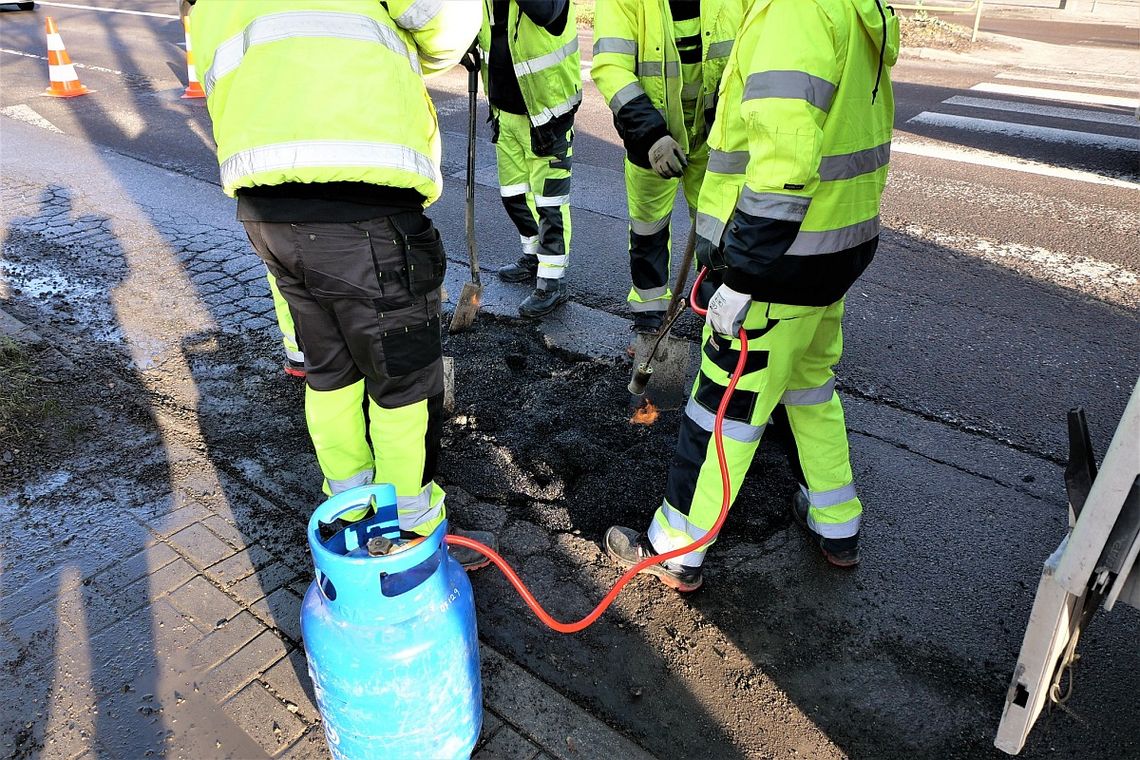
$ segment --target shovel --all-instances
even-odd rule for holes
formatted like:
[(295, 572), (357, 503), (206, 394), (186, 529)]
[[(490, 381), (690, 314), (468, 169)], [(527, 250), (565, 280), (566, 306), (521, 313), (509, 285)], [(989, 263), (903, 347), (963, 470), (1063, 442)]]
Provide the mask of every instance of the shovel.
[(475, 169), (476, 121), (478, 81), (481, 58), (478, 49), (473, 47), (469, 54), (471, 59), (463, 63), (468, 69), (469, 113), (468, 128), (468, 147), (466, 169), (466, 239), (471, 275), (471, 280), (462, 286), (448, 330), (453, 334), (464, 331), (471, 327), (480, 306), (483, 287), (481, 283), (476, 247), (474, 210), (475, 196)]
[(660, 328), (656, 335), (639, 336), (635, 339), (634, 373), (629, 386), (634, 406), (640, 405), (650, 379), (654, 380), (650, 399), (659, 410), (679, 409), (688, 395), (689, 378), (688, 373), (693, 354), (693, 344), (687, 340), (676, 338), (670, 332), (673, 324), (683, 311), (686, 302), (688, 274), (691, 268), (695, 249), (696, 236), (695, 220), (691, 227), (670, 302)]

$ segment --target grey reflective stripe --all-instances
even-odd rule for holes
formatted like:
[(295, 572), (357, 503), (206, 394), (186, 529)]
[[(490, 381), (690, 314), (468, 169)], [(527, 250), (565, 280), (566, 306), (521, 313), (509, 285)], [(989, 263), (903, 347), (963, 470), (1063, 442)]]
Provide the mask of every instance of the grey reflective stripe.
[(716, 59), (726, 57), (730, 55), (734, 44), (734, 40), (724, 40), (710, 44), (707, 51), (706, 60)]
[(556, 118), (571, 112), (582, 100), (582, 92), (579, 90), (562, 103), (556, 105), (552, 107), (544, 109), (541, 113), (531, 117), (531, 121), (534, 126), (540, 126), (549, 122)]
[(324, 37), (377, 43), (406, 58), (417, 74), (421, 73), (418, 56), (410, 53), (406, 45), (395, 30), (367, 16), (342, 12), (288, 11), (260, 16), (251, 21), (244, 30), (228, 39), (217, 47), (210, 69), (206, 72), (203, 82), (208, 93), (213, 90), (218, 80), (237, 69), (250, 47), (291, 38), (303, 38)]
[(648, 301), (665, 298), (668, 293), (668, 287), (666, 286), (651, 288), (633, 288), (634, 292), (644, 301)]
[(630, 228), (633, 234), (641, 236), (648, 236), (653, 235), (669, 226), (671, 217), (667, 215), (658, 220), (651, 222), (647, 222), (636, 220), (630, 220)]
[[(636, 313), (661, 312), (666, 311), (669, 301), (662, 296), (651, 300), (629, 301), (627, 303), (629, 310)], [(641, 296), (641, 292), (635, 288), (634, 290)]]
[(780, 402), (785, 405), (811, 405), (823, 403), (830, 401), (834, 395), (835, 383), (835, 378), (831, 377), (824, 385), (813, 388), (790, 390), (785, 391)]
[(521, 77), (533, 74), (556, 65), (580, 50), (577, 35), (560, 48), (549, 53), (527, 60), (516, 63), (514, 69), (516, 76)]
[(801, 229), (786, 255), (801, 256), (818, 255), (843, 251), (870, 240), (879, 234), (880, 229), (879, 216), (840, 229), (821, 231), (806, 231)]
[(766, 98), (791, 98), (805, 100), (823, 111), (828, 111), (837, 86), (824, 79), (801, 71), (787, 70), (774, 70), (754, 73), (748, 76), (745, 86), (743, 100)]
[(636, 56), (637, 52), (637, 44), (635, 40), (612, 37), (598, 39), (593, 45), (593, 53), (595, 56), (602, 53), (612, 53)]
[(639, 96), (646, 94), (639, 82), (633, 82), (621, 88), (610, 100), (609, 105), (610, 109), (616, 114), (627, 104)]
[(707, 167), (707, 171), (723, 174), (745, 174), (750, 156), (749, 151), (742, 151), (726, 152), (714, 149), (710, 151)]
[(231, 187), (244, 177), (268, 171), (322, 167), (357, 167), (395, 169), (417, 174), (437, 184), (442, 182), (439, 169), (430, 158), (408, 147), (394, 144), (351, 141), (316, 140), (281, 143), (252, 148), (232, 155), (221, 164), (220, 173), (224, 187)]
[(699, 95), (704, 83), (699, 81), (686, 84), (682, 87), (681, 94), (682, 99), (687, 100), (695, 100)]
[(819, 171), (820, 179), (824, 181), (831, 181), (848, 179), (875, 171), (889, 164), (891, 142), (889, 141), (876, 147), (845, 154), (825, 156), (821, 159)]
[(637, 76), (662, 76), (663, 70), (666, 77), (676, 77), (680, 75), (680, 63), (677, 61), (670, 61), (664, 63), (659, 62), (639, 62), (637, 65)]
[[(839, 488), (826, 491), (805, 491), (809, 499), (812, 508), (823, 509), (839, 505), (857, 498), (856, 486), (851, 482)], [(804, 491), (802, 486), (800, 491)]]
[[(726, 418), (721, 425), (723, 434), (741, 443), (749, 443), (759, 441), (764, 433), (765, 425), (758, 426), (743, 422)], [(715, 424), (716, 415), (708, 410), (693, 398), (690, 398), (686, 406), (685, 414), (705, 431), (712, 432)]]
[(808, 523), (811, 530), (822, 537), (838, 539), (841, 538), (847, 538), (855, 535), (859, 532), (861, 520), (861, 515), (841, 523), (834, 523), (820, 522), (813, 517), (809, 511)]
[(664, 500), (659, 509), (661, 514), (671, 528), (683, 532), (695, 541), (707, 535), (708, 531), (697, 526), (688, 520), (687, 516), (683, 514)]
[[(658, 520), (654, 518), (647, 532), (647, 537), (651, 544), (658, 553), (663, 553), (680, 548), (692, 542), (690, 539), (679, 540), (676, 536), (667, 533)], [(682, 565), (689, 567), (700, 567), (706, 555), (707, 544), (698, 550), (690, 552), (666, 561), (666, 566)]]
[(812, 199), (804, 197), (771, 192), (759, 193), (745, 187), (738, 201), (737, 208), (742, 211), (753, 216), (788, 221), (799, 222), (803, 220)]
[(696, 232), (698, 236), (710, 242), (715, 246), (719, 246), (726, 225), (725, 222), (707, 213), (698, 212), (696, 219)]
[(393, 19), (396, 24), (407, 31), (418, 31), (431, 22), (442, 9), (442, 0), (415, 0), (403, 13)]
[(340, 479), (326, 479), (330, 492), (335, 495), (351, 489), (357, 487), (371, 484), (374, 477), (374, 472), (371, 468), (348, 478)]
[(399, 518), (400, 528), (406, 530), (412, 530), (439, 517), (443, 509), (444, 502), (442, 498), (439, 503), (433, 506), (430, 502), (434, 487), (430, 483), (414, 496), (397, 496), (397, 507)]
[(570, 203), (570, 195), (547, 196), (535, 194), (534, 199), (536, 207), (554, 207), (564, 205)]

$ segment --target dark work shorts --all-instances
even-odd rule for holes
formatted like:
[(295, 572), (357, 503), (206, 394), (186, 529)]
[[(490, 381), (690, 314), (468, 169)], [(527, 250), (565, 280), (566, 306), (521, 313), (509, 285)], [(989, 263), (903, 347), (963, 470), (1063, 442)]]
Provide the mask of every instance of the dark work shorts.
[(310, 223), (243, 222), (252, 245), (277, 280), (279, 289), (290, 306), (305, 354), (307, 382), (314, 390), (336, 390), (365, 379), (368, 394), (383, 408), (397, 408), (443, 393), (439, 286), (420, 296), (409, 290), (407, 246), (430, 240), (437, 249), (442, 280), (442, 247), (430, 220), (420, 212), (406, 212), (362, 222)]

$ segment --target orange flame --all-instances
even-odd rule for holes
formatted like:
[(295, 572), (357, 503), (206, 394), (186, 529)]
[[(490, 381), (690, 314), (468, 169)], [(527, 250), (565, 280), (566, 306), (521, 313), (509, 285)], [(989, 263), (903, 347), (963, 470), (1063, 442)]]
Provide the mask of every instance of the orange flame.
[(655, 424), (659, 416), (659, 410), (647, 397), (642, 403), (634, 412), (630, 420), (630, 424), (649, 425)]

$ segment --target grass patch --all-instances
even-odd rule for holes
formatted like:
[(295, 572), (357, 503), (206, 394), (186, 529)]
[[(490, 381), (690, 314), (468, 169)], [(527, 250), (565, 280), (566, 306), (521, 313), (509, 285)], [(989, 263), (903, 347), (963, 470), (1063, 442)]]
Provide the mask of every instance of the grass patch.
[(589, 28), (593, 28), (595, 13), (595, 0), (576, 0), (575, 4), (576, 22), (579, 27)]
[(908, 16), (900, 16), (900, 43), (903, 48), (932, 48), (958, 50), (969, 49), (975, 44), (971, 42), (972, 29), (948, 22), (919, 10)]
[(45, 396), (43, 379), (38, 375), (38, 361), (36, 352), (30, 347), (7, 336), (0, 336), (0, 439), (9, 442), (25, 437), (35, 428), (43, 429), (45, 420), (59, 418), (65, 413), (63, 407), (57, 399)]

